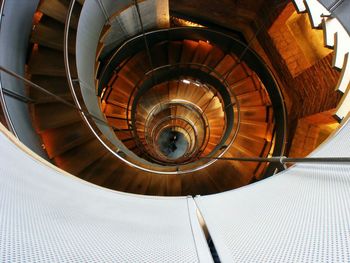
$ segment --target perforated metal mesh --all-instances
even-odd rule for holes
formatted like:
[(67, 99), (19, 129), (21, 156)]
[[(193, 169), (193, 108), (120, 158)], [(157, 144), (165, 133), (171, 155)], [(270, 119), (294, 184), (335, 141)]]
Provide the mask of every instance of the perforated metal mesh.
[[(205, 219), (222, 262), (350, 262), (350, 165), (318, 164), (297, 165), (285, 172), (266, 180), (239, 189), (216, 195), (196, 198), (197, 203)], [(348, 122), (340, 132), (317, 152), (317, 156), (349, 156), (350, 146), (350, 123)]]
[(94, 186), (72, 177), (65, 176), (38, 162), (26, 155), (1, 134), (0, 141), (0, 262), (151, 262), (199, 262), (198, 251), (208, 251), (204, 241), (196, 242), (192, 235), (193, 227), (198, 228), (198, 222), (190, 220), (188, 198), (162, 198), (142, 197), (134, 195), (123, 194)]

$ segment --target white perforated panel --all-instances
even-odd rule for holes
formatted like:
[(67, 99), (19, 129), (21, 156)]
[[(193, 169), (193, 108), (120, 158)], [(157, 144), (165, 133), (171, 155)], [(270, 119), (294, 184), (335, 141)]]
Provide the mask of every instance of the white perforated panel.
[(38, 162), (26, 155), (1, 134), (0, 141), (0, 262), (156, 262), (199, 262), (198, 255), (203, 255), (203, 250), (209, 250), (204, 245), (206, 241), (196, 242), (192, 235), (193, 227), (198, 228), (198, 222), (190, 220), (190, 209), (187, 198), (168, 198), (146, 197), (119, 193), (92, 185), (71, 177), (65, 176)]
[[(302, 164), (294, 167), (278, 175), (260, 182), (235, 190), (215, 195), (195, 198), (207, 224), (220, 257), (223, 262), (350, 262), (350, 165), (328, 164)], [(336, 137), (318, 151), (317, 156), (349, 156), (350, 146), (350, 122), (345, 127), (337, 133)]]

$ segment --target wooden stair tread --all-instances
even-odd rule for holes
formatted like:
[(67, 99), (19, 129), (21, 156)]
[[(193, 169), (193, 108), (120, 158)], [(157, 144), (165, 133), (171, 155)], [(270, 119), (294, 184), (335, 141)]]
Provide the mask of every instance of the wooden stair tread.
[[(31, 81), (36, 84), (50, 92), (58, 96), (63, 97), (67, 99), (71, 95), (70, 90), (67, 83), (67, 79), (64, 77), (55, 77), (39, 75), (32, 75), (31, 77)], [(29, 87), (29, 97), (35, 101), (36, 103), (41, 102), (45, 102), (57, 100), (55, 98), (39, 90), (32, 87)]]
[(118, 166), (118, 167), (113, 173), (113, 175), (108, 177), (102, 184), (102, 186), (111, 188), (120, 191), (125, 191), (125, 190), (132, 181), (135, 173), (135, 171), (132, 171), (126, 164), (122, 163)]
[[(41, 75), (58, 76), (62, 76), (62, 77), (66, 76), (63, 53), (55, 50), (40, 46), (39, 45), (38, 49), (33, 50), (31, 57), (28, 64), (29, 67), (28, 70), (30, 74)], [(72, 72), (71, 70), (72, 77), (77, 77), (76, 67), (72, 67)], [(75, 65), (75, 59), (72, 58), (71, 63), (73, 65)]]
[(219, 48), (214, 46), (211, 50), (204, 63), (206, 65), (209, 67), (214, 69), (218, 64), (224, 57), (225, 55), (223, 51)]
[[(66, 19), (67, 11), (68, 13), (69, 2), (65, 1), (57, 0), (45, 0), (40, 3), (38, 10), (45, 14), (46, 15), (64, 24)], [(72, 14), (70, 26), (75, 29), (77, 28), (78, 24), (80, 10), (79, 9), (75, 7)]]
[(196, 49), (198, 45), (198, 42), (190, 40), (184, 40), (183, 42), (182, 55), (181, 53), (180, 63), (191, 63), (195, 53)]
[(247, 93), (237, 96), (237, 98), (241, 106), (241, 107), (252, 106), (261, 106), (265, 104), (264, 101), (263, 95), (259, 90), (253, 92)]
[(148, 173), (143, 172), (143, 173), (139, 171), (134, 174), (130, 184), (129, 183), (125, 190), (126, 192), (130, 192), (136, 194), (145, 194), (147, 190), (151, 180), (152, 175), (151, 175)]
[[(41, 44), (39, 45), (44, 46), (61, 51), (63, 51), (64, 33), (64, 25), (60, 23), (55, 20), (48, 17), (43, 17), (38, 25), (35, 26), (32, 32), (31, 38), (31, 42)], [(73, 29), (71, 33), (70, 33), (68, 46), (70, 54), (75, 54), (75, 41), (76, 33)]]
[(252, 121), (242, 120), (240, 126), (240, 133), (245, 134), (250, 136), (252, 135), (259, 138), (265, 138), (268, 130), (268, 124), (265, 122), (258, 122)]
[(167, 175), (166, 178), (167, 183), (166, 190), (167, 188), (166, 194), (169, 196), (177, 196), (181, 195), (181, 175)]
[(234, 83), (230, 85), (232, 92), (237, 96), (247, 93), (253, 92), (260, 89), (261, 87), (260, 83), (257, 79), (257, 76), (253, 74), (242, 79), (237, 81)]
[[(153, 66), (153, 68), (155, 68), (169, 64), (168, 63), (169, 56), (168, 53), (168, 42), (163, 42), (161, 43), (156, 45), (151, 48), (151, 55)], [(140, 64), (140, 59), (139, 62)]]
[(168, 60), (169, 64), (175, 64), (179, 62), (181, 57), (182, 47), (182, 42), (178, 41), (170, 41), (168, 45)]
[(53, 103), (39, 104), (35, 106), (33, 114), (34, 124), (38, 132), (44, 131), (48, 129), (56, 128), (70, 124), (76, 122), (81, 119), (79, 112), (74, 108), (68, 106), (58, 102)]
[(250, 106), (246, 107), (240, 107), (240, 111), (241, 119), (244, 120), (251, 120), (256, 121), (263, 122), (267, 121), (268, 117), (267, 118), (268, 111), (268, 107), (264, 106)]
[(80, 172), (79, 177), (85, 180), (100, 186), (106, 181), (109, 177), (114, 175), (115, 171), (119, 166), (119, 161), (115, 161), (117, 157), (108, 152), (106, 152), (104, 156), (97, 161), (88, 166), (82, 171)]
[(151, 178), (150, 182), (146, 191), (146, 194), (151, 195), (163, 195), (166, 193), (167, 179), (165, 176), (157, 174), (153, 174), (151, 177)]
[(235, 65), (235, 67), (231, 70), (229, 74), (228, 73), (227, 81), (229, 84), (233, 84), (238, 82), (246, 78), (252, 74), (252, 71), (246, 66), (244, 62), (240, 62), (240, 63)]
[(54, 129), (46, 130), (45, 132), (41, 133), (41, 137), (43, 142), (46, 147), (46, 150), (50, 158), (52, 158), (80, 145), (88, 140), (92, 139), (94, 135), (92, 133), (86, 125), (82, 121), (78, 121), (78, 122), (65, 126)]
[(231, 55), (227, 54), (224, 57), (218, 64), (215, 68), (215, 71), (221, 75), (221, 76), (225, 77), (227, 73), (231, 72), (232, 68), (237, 64), (237, 62)]
[(199, 43), (193, 58), (192, 62), (194, 63), (203, 64), (208, 56), (213, 47), (211, 45), (204, 41), (199, 41)]
[(105, 148), (97, 139), (93, 138), (93, 139), (86, 143), (81, 145), (54, 158), (54, 161), (57, 165), (59, 167), (73, 174), (73, 175), (77, 175), (81, 173), (84, 169), (99, 159), (105, 154), (107, 150)]

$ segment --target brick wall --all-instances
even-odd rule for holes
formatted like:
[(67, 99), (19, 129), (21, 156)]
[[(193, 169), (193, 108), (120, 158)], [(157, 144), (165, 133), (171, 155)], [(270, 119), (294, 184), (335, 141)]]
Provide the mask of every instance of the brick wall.
[[(280, 15), (285, 16), (284, 21), (293, 12), (294, 6), (287, 3), (284, 7), (280, 8), (274, 11), (263, 9), (263, 12), (269, 12), (270, 15), (266, 14), (266, 18), (264, 30), (258, 36), (260, 43), (264, 48), (280, 78), (283, 91), (293, 98), (293, 105), (290, 113), (291, 117), (297, 119), (309, 115), (335, 108), (339, 101), (341, 96), (337, 93), (334, 90), (340, 75), (338, 71), (332, 68), (331, 64), (332, 58), (332, 53), (317, 61), (312, 65), (302, 71), (297, 75), (293, 76), (288, 66), (288, 59), (286, 61), (277, 47), (276, 44), (269, 34), (271, 27), (279, 17)], [(302, 64), (296, 59), (297, 55), (292, 56), (299, 49), (295, 48), (290, 51), (291, 58), (290, 62), (294, 60), (295, 64)], [(283, 38), (288, 38), (289, 34), (285, 33)], [(318, 44), (322, 46), (323, 42)], [(269, 0), (266, 4), (269, 5)], [(289, 45), (285, 43), (284, 45)]]
[(298, 122), (291, 146), (288, 156), (291, 157), (304, 157), (308, 155), (321, 144), (324, 140), (328, 138), (329, 136), (339, 125), (332, 116), (335, 110), (328, 111), (312, 115), (298, 120)]
[(276, 20), (281, 14), (290, 1), (280, 0), (282, 1), (266, 0), (261, 10), (259, 17), (252, 26), (256, 31), (263, 26), (263, 28), (260, 32), (257, 37), (261, 45), (264, 49), (271, 62), (278, 77), (283, 94), (287, 94), (291, 101), (291, 105), (288, 111), (288, 117), (289, 135), (287, 147), (287, 153), (290, 147), (299, 119), (303, 117), (328, 110), (336, 107), (341, 97), (334, 89), (341, 73), (331, 67), (332, 53), (317, 61), (311, 66), (294, 76), (290, 71), (286, 61), (280, 53), (268, 31)]
[(276, 47), (282, 58), (285, 62), (290, 72), (293, 77), (297, 75), (307, 68), (311, 66), (309, 62), (305, 57), (302, 50), (296, 41), (292, 32), (289, 28), (287, 22), (296, 10), (292, 4), (288, 4), (282, 12), (277, 18), (277, 19), (268, 30), (268, 34), (270, 35), (275, 47)]

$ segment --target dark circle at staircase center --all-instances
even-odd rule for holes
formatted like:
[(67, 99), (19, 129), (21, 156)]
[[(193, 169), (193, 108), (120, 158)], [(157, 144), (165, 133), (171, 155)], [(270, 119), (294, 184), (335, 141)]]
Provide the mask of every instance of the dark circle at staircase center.
[(178, 131), (175, 131), (170, 128), (163, 131), (162, 131), (157, 141), (158, 146), (160, 150), (168, 159), (175, 160), (180, 158), (184, 156), (186, 153), (188, 149), (189, 144), (184, 134)]

